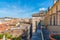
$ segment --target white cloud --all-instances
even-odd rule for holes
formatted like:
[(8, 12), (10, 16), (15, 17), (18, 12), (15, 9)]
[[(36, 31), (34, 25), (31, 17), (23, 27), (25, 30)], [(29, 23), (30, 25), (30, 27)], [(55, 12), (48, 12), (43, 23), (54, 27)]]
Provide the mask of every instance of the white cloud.
[(25, 17), (29, 17), (29, 13), (30, 15), (29, 11), (30, 13), (32, 9), (28, 7), (24, 8), (21, 8), (14, 5), (10, 6), (11, 5), (6, 5), (8, 6), (0, 9), (0, 14), (4, 16), (8, 16), (15, 17), (21, 17), (19, 16)]
[(48, 10), (45, 8), (40, 8), (39, 11), (44, 10)]
[(22, 16), (23, 17), (27, 17), (31, 16), (32, 12), (32, 9), (33, 11), (34, 7), (29, 7), (26, 5), (22, 6), (24, 7), (15, 5), (14, 4), (12, 5), (5, 3), (2, 5), (6, 4), (6, 5), (2, 7), (4, 8), (0, 8), (0, 15), (7, 16), (18, 17)]

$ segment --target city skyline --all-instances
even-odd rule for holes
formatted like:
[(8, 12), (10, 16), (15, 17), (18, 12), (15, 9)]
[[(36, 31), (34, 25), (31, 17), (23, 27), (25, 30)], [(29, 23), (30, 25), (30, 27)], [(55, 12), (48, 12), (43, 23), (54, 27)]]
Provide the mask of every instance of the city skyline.
[(11, 17), (24, 18), (29, 18), (33, 15), (32, 14), (39, 12), (41, 10), (47, 10), (48, 7), (53, 5), (53, 0), (0, 0), (0, 17)]

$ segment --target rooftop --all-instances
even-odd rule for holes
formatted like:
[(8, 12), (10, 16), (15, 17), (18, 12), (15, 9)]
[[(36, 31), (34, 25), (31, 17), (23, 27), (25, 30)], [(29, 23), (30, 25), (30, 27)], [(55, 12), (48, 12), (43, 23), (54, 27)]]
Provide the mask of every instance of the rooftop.
[(31, 16), (34, 17), (39, 17), (46, 16), (44, 15), (48, 12), (46, 11), (41, 11), (38, 13), (36, 13)]

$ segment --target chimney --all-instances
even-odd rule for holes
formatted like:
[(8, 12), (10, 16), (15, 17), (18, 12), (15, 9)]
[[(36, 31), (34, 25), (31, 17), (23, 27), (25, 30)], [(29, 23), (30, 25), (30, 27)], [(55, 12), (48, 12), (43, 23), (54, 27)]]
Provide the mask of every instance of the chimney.
[(56, 3), (56, 0), (53, 0), (54, 4)]

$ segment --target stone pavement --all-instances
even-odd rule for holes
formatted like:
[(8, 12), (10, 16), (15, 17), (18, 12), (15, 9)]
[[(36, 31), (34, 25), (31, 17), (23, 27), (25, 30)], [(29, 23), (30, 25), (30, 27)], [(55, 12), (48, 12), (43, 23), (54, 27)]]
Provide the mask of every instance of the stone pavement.
[(43, 28), (42, 30), (43, 34), (44, 40), (50, 40), (49, 37), (50, 32), (46, 29)]
[(41, 30), (38, 29), (37, 32), (35, 32), (32, 36), (31, 40), (42, 40), (41, 34)]

